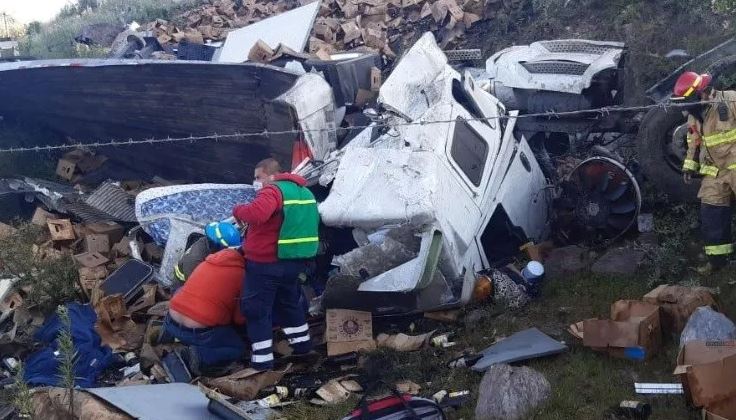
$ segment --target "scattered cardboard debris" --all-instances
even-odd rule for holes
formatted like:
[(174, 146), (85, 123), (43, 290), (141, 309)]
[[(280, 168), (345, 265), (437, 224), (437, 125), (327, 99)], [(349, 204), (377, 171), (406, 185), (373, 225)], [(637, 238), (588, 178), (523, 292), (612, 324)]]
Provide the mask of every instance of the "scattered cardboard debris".
[(428, 333), (415, 336), (411, 336), (401, 333), (395, 335), (381, 334), (377, 337), (376, 342), (379, 347), (387, 347), (401, 352), (416, 351), (426, 346), (435, 331), (432, 331)]
[(651, 304), (660, 306), (662, 310), (661, 318), (662, 328), (664, 332), (679, 335), (683, 330), (690, 316), (699, 306), (710, 306), (717, 309), (717, 305), (712, 295), (708, 289), (703, 287), (688, 287), (673, 285), (661, 285), (648, 293), (643, 297), (643, 301)]
[(67, 241), (73, 241), (76, 237), (71, 221), (68, 219), (47, 219), (47, 225), (51, 235), (52, 240), (56, 242)]
[(630, 348), (640, 348), (644, 350), (644, 358), (649, 358), (656, 354), (661, 347), (662, 335), (659, 316), (660, 310), (658, 306), (643, 302), (630, 300), (621, 300), (614, 303), (611, 308), (611, 320), (590, 319), (583, 321), (582, 332), (577, 324), (569, 328), (576, 335), (582, 335), (584, 345), (598, 351), (604, 351), (615, 357), (625, 357), (625, 349)]
[(109, 259), (100, 253), (94, 252), (93, 253), (85, 252), (85, 253), (74, 255), (74, 259), (78, 262), (84, 267), (90, 268), (94, 268), (108, 263)]
[(680, 377), (686, 397), (697, 407), (711, 408), (725, 400), (736, 400), (736, 349), (736, 341), (692, 341), (685, 344), (678, 354), (677, 365), (674, 374)]
[(123, 350), (130, 351), (139, 349), (143, 343), (145, 331), (145, 325), (139, 325), (132, 321), (127, 312), (125, 304), (122, 295), (105, 296), (95, 304), (95, 308), (98, 318), (95, 325), (95, 331), (100, 335), (102, 344), (108, 345), (114, 350)]
[(401, 393), (404, 394), (418, 395), (421, 390), (421, 386), (409, 380), (405, 380), (396, 383), (395, 386), (396, 390)]
[(283, 378), (284, 374), (290, 370), (290, 365), (284, 371), (273, 371), (259, 372), (250, 368), (239, 371), (227, 376), (216, 378), (203, 377), (201, 380), (205, 385), (233, 398), (248, 401), (255, 399), (260, 391), (266, 387), (275, 385)]
[(350, 396), (350, 391), (345, 388), (339, 381), (333, 379), (328, 382), (317, 390), (316, 393), (322, 400), (329, 404), (338, 404), (344, 402), (348, 400)]
[(37, 207), (31, 219), (31, 223), (38, 226), (47, 226), (47, 221), (51, 219), (58, 219), (59, 216), (49, 212), (40, 207)]
[(84, 238), (84, 245), (86, 252), (93, 253), (108, 254), (110, 251), (110, 247), (109, 238), (107, 235), (99, 234), (87, 234)]

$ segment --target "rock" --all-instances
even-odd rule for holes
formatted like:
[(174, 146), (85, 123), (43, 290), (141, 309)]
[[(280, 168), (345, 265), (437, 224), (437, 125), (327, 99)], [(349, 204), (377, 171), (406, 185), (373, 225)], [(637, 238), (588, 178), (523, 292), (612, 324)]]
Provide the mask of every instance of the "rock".
[(550, 275), (582, 271), (587, 268), (589, 264), (588, 249), (575, 245), (571, 245), (565, 247), (553, 249), (545, 260), (545, 269)]
[(723, 314), (715, 311), (707, 306), (701, 306), (691, 315), (681, 334), (680, 343), (680, 347), (691, 341), (723, 341), (736, 340), (736, 325)]
[(634, 274), (643, 260), (645, 255), (643, 251), (627, 248), (612, 249), (607, 252), (594, 263), (591, 269), (594, 273), (603, 274), (623, 274), (627, 275)]
[(475, 420), (509, 420), (525, 418), (533, 410), (551, 396), (551, 385), (544, 375), (528, 367), (514, 367), (504, 364), (498, 364), (490, 367), (485, 373), (479, 388), (479, 396), (475, 411)]

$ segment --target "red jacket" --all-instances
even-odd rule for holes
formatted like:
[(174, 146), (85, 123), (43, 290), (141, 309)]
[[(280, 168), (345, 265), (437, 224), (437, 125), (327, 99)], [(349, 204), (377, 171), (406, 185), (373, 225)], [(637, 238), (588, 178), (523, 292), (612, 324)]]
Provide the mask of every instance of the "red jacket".
[[(278, 260), (277, 245), (283, 219), (282, 209), (283, 205), (283, 198), (279, 189), (274, 185), (265, 185), (257, 194), (253, 202), (236, 206), (233, 210), (233, 216), (249, 225), (245, 239), (244, 252), (246, 260), (263, 263), (272, 263)], [(298, 175), (285, 173), (274, 176), (274, 181), (291, 181), (301, 186), (306, 186), (306, 180)]]
[(245, 261), (243, 257), (237, 250), (226, 249), (210, 255), (196, 267), (183, 286), (170, 301), (170, 308), (208, 327), (236, 324), (243, 325), (246, 319), (241, 315), (239, 304), (245, 271)]

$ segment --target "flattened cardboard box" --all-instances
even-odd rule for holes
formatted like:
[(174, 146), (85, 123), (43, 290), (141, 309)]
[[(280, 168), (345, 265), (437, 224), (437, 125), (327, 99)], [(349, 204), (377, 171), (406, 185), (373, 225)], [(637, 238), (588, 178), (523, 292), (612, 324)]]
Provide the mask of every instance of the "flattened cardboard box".
[(702, 411), (703, 420), (736, 420), (736, 398), (732, 398), (731, 400), (725, 400), (721, 402), (717, 403), (706, 409)]
[(661, 346), (661, 332), (659, 312), (659, 306), (639, 301), (621, 300), (611, 305), (611, 320), (590, 319), (583, 322), (583, 344), (596, 350), (608, 352), (613, 357), (623, 357), (623, 349), (629, 347), (643, 347), (646, 351), (646, 357), (649, 358), (654, 355)]
[(361, 350), (371, 350), (377, 347), (373, 339), (372, 322), (372, 316), (370, 312), (357, 311), (337, 309), (331, 309), (326, 312), (326, 336), (328, 356), (334, 356), (353, 352)]
[(645, 295), (642, 300), (645, 302), (658, 305), (662, 308), (661, 321), (663, 331), (667, 333), (676, 334), (680, 334), (684, 328), (691, 314), (700, 306), (710, 306), (717, 309), (716, 303), (711, 293), (706, 288), (700, 287), (688, 287), (672, 285), (661, 285)]
[(677, 367), (673, 373), (679, 376), (683, 385), (683, 389), (688, 399), (697, 407), (705, 407), (709, 409), (715, 404), (728, 400), (736, 400), (736, 341), (715, 341), (709, 342), (696, 341), (688, 343), (681, 349), (677, 359)]

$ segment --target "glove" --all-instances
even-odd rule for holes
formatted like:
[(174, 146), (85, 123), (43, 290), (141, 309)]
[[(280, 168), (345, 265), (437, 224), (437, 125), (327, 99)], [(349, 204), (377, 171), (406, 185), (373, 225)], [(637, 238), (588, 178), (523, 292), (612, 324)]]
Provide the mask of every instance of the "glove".
[(683, 180), (686, 185), (690, 185), (692, 182), (692, 172), (690, 171), (684, 171), (683, 174)]

